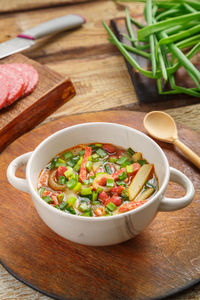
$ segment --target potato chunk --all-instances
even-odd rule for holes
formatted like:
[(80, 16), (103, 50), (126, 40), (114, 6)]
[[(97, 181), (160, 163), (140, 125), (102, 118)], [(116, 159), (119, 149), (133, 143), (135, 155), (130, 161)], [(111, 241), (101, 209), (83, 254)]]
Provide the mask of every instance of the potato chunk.
[(135, 198), (141, 190), (148, 179), (153, 169), (153, 165), (151, 164), (144, 164), (139, 170), (133, 179), (128, 189), (128, 192), (129, 198), (131, 201), (135, 199)]

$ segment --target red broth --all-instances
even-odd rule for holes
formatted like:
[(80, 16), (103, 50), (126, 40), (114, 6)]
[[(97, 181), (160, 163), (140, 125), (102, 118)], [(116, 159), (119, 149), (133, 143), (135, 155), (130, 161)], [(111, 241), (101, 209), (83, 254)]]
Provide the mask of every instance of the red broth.
[(143, 157), (141, 153), (137, 152), (130, 148), (126, 149), (110, 144), (94, 143), (92, 144), (81, 144), (66, 150), (54, 157), (41, 172), (38, 179), (38, 193), (43, 200), (50, 205), (69, 214), (91, 217), (110, 216), (126, 212), (134, 209), (146, 203), (151, 196), (158, 190), (158, 181), (155, 173), (153, 164), (149, 164)]

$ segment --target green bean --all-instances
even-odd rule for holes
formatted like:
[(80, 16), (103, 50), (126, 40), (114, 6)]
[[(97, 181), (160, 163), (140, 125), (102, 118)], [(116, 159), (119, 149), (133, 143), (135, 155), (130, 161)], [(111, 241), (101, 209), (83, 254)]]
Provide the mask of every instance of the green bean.
[(124, 48), (132, 52), (140, 55), (149, 59), (150, 59), (150, 54), (146, 52), (132, 46), (128, 45), (124, 43), (121, 43)]
[(132, 18), (130, 18), (131, 22), (139, 28), (143, 28), (146, 26), (144, 25)]
[(170, 36), (165, 38), (160, 39), (159, 44), (159, 45), (172, 43), (185, 38), (189, 36), (191, 36), (196, 33), (200, 32), (200, 24), (198, 25), (197, 25), (191, 28), (186, 30)]
[(140, 72), (145, 76), (149, 78), (157, 78), (158, 76), (158, 74), (154, 75), (153, 74), (151, 71), (145, 70), (139, 66), (139, 65), (133, 58), (127, 50), (122, 46), (120, 41), (118, 41), (118, 40), (114, 34), (107, 25), (104, 21), (102, 23), (107, 31), (111, 37), (113, 41), (113, 42), (131, 65), (133, 66)]
[(130, 16), (128, 8), (125, 9), (126, 17), (126, 22), (129, 34), (133, 44), (136, 46), (137, 46), (138, 42), (137, 44), (137, 40), (136, 38), (133, 30), (132, 27)]
[(200, 33), (199, 35), (191, 36), (193, 37), (184, 40), (177, 43), (176, 44), (177, 47), (181, 49), (189, 47), (195, 44), (200, 41)]
[[(149, 37), (150, 51), (151, 60), (152, 66), (152, 72), (154, 76), (156, 73), (156, 63), (155, 46), (155, 42), (154, 40), (155, 38), (153, 34), (152, 33)], [(151, 0), (147, 0), (146, 5), (147, 20), (147, 24), (150, 25), (152, 24), (152, 2)]]
[(192, 20), (199, 20), (200, 18), (200, 12), (196, 12), (198, 13), (194, 13), (186, 15), (173, 18), (153, 24), (139, 30), (138, 33), (138, 37), (139, 41), (143, 41), (147, 38), (146, 37), (153, 33), (159, 32), (169, 28), (173, 26), (180, 25), (178, 24), (186, 23)]

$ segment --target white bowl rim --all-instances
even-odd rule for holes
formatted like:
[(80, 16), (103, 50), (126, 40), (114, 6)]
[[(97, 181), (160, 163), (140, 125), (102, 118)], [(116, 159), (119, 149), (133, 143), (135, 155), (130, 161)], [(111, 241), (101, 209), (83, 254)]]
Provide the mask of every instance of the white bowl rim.
[[(28, 183), (31, 190), (31, 194), (36, 198), (39, 203), (47, 209), (55, 213), (65, 217), (79, 220), (85, 220), (85, 222), (89, 221), (94, 222), (99, 222), (110, 221), (118, 219), (125, 218), (126, 216), (134, 214), (141, 210), (142, 210), (146, 207), (150, 206), (152, 202), (154, 202), (155, 198), (160, 197), (166, 189), (169, 179), (170, 175), (169, 164), (165, 154), (158, 144), (152, 139), (148, 136), (142, 132), (138, 130), (128, 126), (110, 122), (88, 122), (70, 126), (57, 131), (46, 138), (34, 149), (27, 164), (26, 173)], [(159, 188), (158, 192), (153, 196), (147, 202), (133, 210), (119, 214), (114, 215), (110, 216), (91, 217), (69, 214), (53, 207), (41, 199), (41, 198), (35, 189), (30, 179), (30, 168), (32, 161), (37, 154), (47, 141), (49, 141), (59, 135), (68, 130), (81, 127), (93, 126), (94, 125), (105, 125), (110, 126), (122, 127), (128, 130), (132, 131), (146, 139), (150, 142), (154, 144), (154, 145), (160, 152), (162, 156), (163, 160), (165, 164), (165, 170), (166, 174), (161, 188)]]

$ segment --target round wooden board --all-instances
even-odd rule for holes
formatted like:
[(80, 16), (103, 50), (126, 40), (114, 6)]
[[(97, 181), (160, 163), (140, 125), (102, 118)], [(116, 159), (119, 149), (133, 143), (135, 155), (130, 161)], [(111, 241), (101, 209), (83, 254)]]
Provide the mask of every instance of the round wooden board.
[[(1, 178), (0, 211), (0, 256), (2, 264), (17, 278), (32, 287), (56, 299), (128, 299), (142, 299), (161, 298), (186, 288), (199, 281), (200, 265), (200, 172), (194, 167), (171, 145), (159, 143), (168, 157), (170, 165), (184, 172), (194, 183), (196, 191), (195, 199), (188, 207), (179, 211), (167, 213), (158, 213), (157, 217), (147, 229), (135, 238), (119, 245), (107, 247), (89, 247), (73, 243), (62, 238), (49, 229), (39, 217), (32, 203), (30, 196), (13, 188), (6, 179), (6, 169), (11, 160), (24, 153), (32, 150), (45, 138), (56, 131), (74, 124), (95, 121), (103, 121), (120, 123), (144, 131), (142, 123), (144, 114), (139, 112), (117, 111), (103, 112), (64, 117), (43, 125), (24, 135), (8, 147), (0, 156), (0, 174)], [(200, 147), (200, 135), (184, 127), (179, 126), (179, 137), (198, 154)], [(178, 197), (184, 194), (182, 188), (174, 184), (170, 184), (167, 192), (167, 196)], [(18, 175), (22, 175), (24, 170), (18, 171)]]

